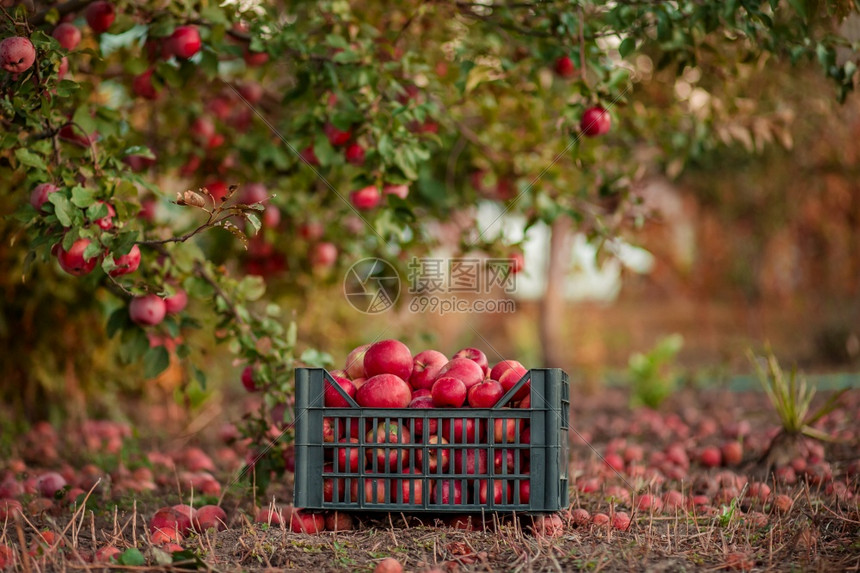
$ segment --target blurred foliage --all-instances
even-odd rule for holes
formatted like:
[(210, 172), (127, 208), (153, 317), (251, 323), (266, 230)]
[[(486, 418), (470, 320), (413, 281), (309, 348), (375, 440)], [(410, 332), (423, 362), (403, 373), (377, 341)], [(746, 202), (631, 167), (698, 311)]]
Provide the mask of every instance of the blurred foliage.
[[(83, 412), (117, 389), (138, 390), (153, 375), (195, 404), (204, 398), (208, 372), (229, 379), (223, 364), (250, 368), (265, 407), (246, 420), (246, 431), (260, 439), (279, 433), (292, 395), (292, 368), (303, 363), (327, 364), (333, 321), (299, 333), (298, 321), (311, 292), (339, 284), (342, 270), (360, 257), (381, 255), (403, 269), (409, 254), (424, 254), (440, 240), (455, 242), (460, 251), (507, 258), (518, 248), (494, 228), (477, 229), (474, 205), (493, 200), (532, 223), (570, 216), (593, 240), (603, 241), (641, 225), (647, 215), (636, 187), (652, 171), (677, 176), (718, 149), (739, 143), (747, 152), (790, 140), (790, 123), (772, 99), (744, 99), (743, 92), (771, 61), (816, 65), (842, 100), (857, 82), (856, 59), (839, 59), (840, 49), (857, 50), (837, 26), (858, 8), (852, 1), (750, 1), (438, 3), (410, 2), (134, 2), (119, 0), (109, 31), (97, 35), (85, 25), (85, 3), (17, 5), (0, 24), (0, 36), (28, 35), (36, 50), (36, 65), (24, 72), (0, 77), (0, 205), (5, 216), (0, 223), (3, 303), (0, 342), (8, 350), (0, 367), (0, 399), (32, 418), (45, 417), (50, 407)], [(189, 294), (190, 306), (155, 326), (141, 327), (128, 318), (129, 300), (148, 293), (169, 297), (182, 288)], [(89, 242), (84, 255), (98, 257), (101, 265), (85, 277), (73, 278), (56, 272), (55, 248), (69, 249), (79, 238)], [(606, 106), (613, 126), (604, 137), (581, 137), (580, 120), (587, 107)], [(378, 206), (366, 210), (348, 198), (353, 190), (408, 184), (408, 197), (384, 193)], [(179, 26), (195, 27), (202, 49), (189, 59), (171, 54), (172, 36)], [(50, 35), (60, 21), (72, 23), (84, 33), (80, 45), (67, 51)], [(137, 245), (144, 255), (134, 274), (111, 278), (115, 260)], [(32, 188), (47, 181), (59, 187), (40, 211), (26, 201)], [(347, 161), (346, 146), (360, 145), (364, 160)], [(109, 205), (116, 211), (110, 226), (99, 224)], [(267, 462), (276, 471), (282, 464), (277, 451)]]
[(677, 355), (682, 349), (684, 340), (682, 336), (677, 333), (661, 338), (651, 350), (646, 353), (635, 353), (629, 358), (628, 373), (631, 384), (631, 405), (636, 406), (645, 406), (656, 409), (674, 392), (678, 385), (680, 374), (676, 361)]

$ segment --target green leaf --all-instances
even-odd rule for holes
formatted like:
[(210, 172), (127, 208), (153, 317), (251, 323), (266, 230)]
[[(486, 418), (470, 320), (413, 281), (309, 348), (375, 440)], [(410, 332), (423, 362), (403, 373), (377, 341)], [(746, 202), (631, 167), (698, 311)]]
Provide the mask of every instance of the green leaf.
[(107, 206), (107, 204), (103, 202), (94, 203), (89, 206), (86, 211), (87, 218), (92, 221), (106, 217), (109, 213)]
[(71, 202), (76, 206), (80, 208), (86, 208), (92, 205), (95, 201), (95, 199), (93, 191), (81, 186), (75, 186), (71, 192)]
[(619, 53), (622, 58), (624, 58), (635, 50), (636, 43), (634, 39), (629, 37), (624, 39), (621, 43), (619, 47)]
[(798, 15), (802, 19), (804, 23), (808, 23), (808, 14), (806, 4), (806, 0), (788, 0), (788, 2)]
[(170, 363), (170, 358), (168, 350), (163, 346), (150, 347), (143, 355), (144, 365), (144, 374), (145, 378), (150, 379), (157, 377), (161, 373), (166, 370)]
[(113, 311), (108, 319), (106, 327), (106, 333), (110, 339), (116, 335), (116, 333), (130, 326), (131, 322), (128, 313), (128, 309), (125, 307), (120, 307)]
[(142, 553), (136, 548), (132, 547), (127, 549), (118, 556), (117, 562), (122, 565), (137, 567), (145, 566), (146, 561)]
[(57, 192), (49, 194), (48, 201), (54, 205), (54, 212), (61, 225), (68, 227), (72, 226), (75, 215), (79, 213), (64, 194)]
[(311, 367), (325, 367), (333, 365), (333, 359), (330, 354), (314, 349), (306, 349), (300, 357), (300, 361), (301, 361)]
[(87, 246), (83, 254), (84, 260), (87, 261), (100, 256), (103, 252), (103, 247), (98, 242), (94, 241)]
[(122, 152), (123, 156), (127, 156), (134, 155), (139, 156), (150, 159), (155, 159), (156, 157), (148, 146), (132, 146), (127, 148)]
[(204, 372), (195, 365), (192, 364), (191, 367), (194, 378), (200, 385), (204, 390), (206, 389), (207, 379), (205, 372)]
[(38, 155), (24, 148), (20, 148), (15, 151), (16, 157), (21, 164), (38, 169), (47, 171), (47, 166), (42, 158)]

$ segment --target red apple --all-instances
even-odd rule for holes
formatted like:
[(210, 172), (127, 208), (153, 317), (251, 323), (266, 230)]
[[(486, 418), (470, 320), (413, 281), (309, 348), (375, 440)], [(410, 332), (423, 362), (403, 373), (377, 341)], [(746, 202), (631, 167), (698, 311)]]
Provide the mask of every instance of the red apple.
[(187, 292), (183, 289), (177, 288), (175, 289), (175, 294), (164, 299), (165, 305), (166, 314), (176, 314), (182, 311), (187, 305), (188, 299)]
[(201, 507), (197, 511), (197, 528), (199, 532), (204, 532), (211, 528), (220, 531), (227, 529), (227, 515), (223, 508), (215, 505), (206, 505)]
[(143, 326), (152, 326), (161, 323), (165, 317), (166, 313), (166, 307), (163, 299), (155, 294), (148, 294), (150, 295), (138, 296), (133, 298), (129, 306), (129, 312), (131, 320), (136, 323)]
[(62, 80), (68, 72), (69, 66), (68, 58), (65, 56), (63, 56), (60, 61), (60, 64), (57, 69), (58, 79)]
[[(339, 532), (340, 531), (350, 531), (355, 529), (354, 520), (352, 516), (348, 513), (336, 511), (328, 514), (325, 521), (327, 531)], [(354, 497), (352, 501), (356, 501)]]
[(30, 198), (30, 203), (37, 211), (44, 212), (42, 208), (45, 202), (47, 202), (49, 195), (59, 190), (57, 186), (50, 183), (42, 183), (33, 188)]
[(171, 54), (175, 56), (179, 59), (189, 59), (197, 53), (201, 47), (201, 40), (199, 32), (196, 26), (190, 25), (177, 26), (169, 38), (165, 42), (165, 49)]
[(528, 504), (530, 501), (530, 479), (524, 479), (519, 481), (519, 503), (524, 504)]
[(450, 457), (453, 451), (449, 448), (437, 447), (449, 443), (444, 438), (434, 435), (427, 440), (427, 447), (423, 450), (427, 452), (428, 460), (428, 472), (432, 474), (439, 472), (446, 472), (450, 463)]
[(465, 358), (473, 361), (480, 366), (483, 372), (483, 376), (486, 377), (489, 370), (487, 357), (484, 352), (476, 348), (469, 347), (460, 350), (453, 355), (452, 359)]
[(330, 123), (325, 125), (324, 130), (325, 134), (332, 146), (341, 146), (348, 143), (352, 136), (351, 131), (341, 131), (332, 124)]
[(382, 196), (378, 188), (374, 184), (360, 189), (350, 192), (350, 201), (355, 208), (359, 210), (371, 210), (378, 206), (381, 202)]
[(293, 533), (302, 533), (315, 534), (325, 531), (325, 516), (321, 513), (315, 513), (302, 509), (297, 509), (292, 513), (290, 521), (290, 528)]
[(366, 377), (374, 377), (379, 374), (392, 374), (403, 380), (408, 380), (412, 372), (413, 362), (412, 354), (407, 346), (400, 341), (389, 339), (373, 343), (366, 351), (364, 358), (364, 369)]
[(584, 136), (592, 137), (602, 135), (609, 132), (611, 125), (611, 119), (607, 110), (600, 106), (597, 106), (586, 109), (580, 121), (580, 129)]
[(432, 495), (432, 502), (436, 504), (449, 505), (458, 505), (463, 503), (463, 498), (462, 485), (460, 479), (444, 479), (442, 480), (434, 480)]
[(476, 443), (476, 437), (480, 437), (481, 433), (481, 427), (476, 425), (475, 419), (466, 418), (465, 421), (461, 418), (454, 419), (444, 419), (440, 420), (442, 436), (451, 443), (456, 443), (460, 444), (467, 443)]
[(121, 276), (135, 272), (138, 268), (141, 260), (141, 251), (136, 243), (127, 254), (114, 257), (115, 268), (109, 272), (109, 276), (116, 277)]
[(64, 271), (75, 276), (82, 276), (91, 272), (95, 267), (98, 261), (98, 257), (94, 257), (84, 260), (84, 254), (91, 241), (85, 238), (82, 238), (75, 241), (67, 252), (60, 246), (57, 252), (57, 259), (60, 266)]
[(242, 84), (238, 88), (239, 94), (249, 103), (254, 104), (258, 103), (262, 98), (264, 94), (264, 89), (259, 83), (253, 82), (247, 82)]
[(365, 151), (363, 147), (357, 143), (352, 143), (346, 148), (345, 155), (346, 161), (351, 164), (360, 166), (364, 163), (365, 155)]
[(465, 403), (467, 392), (466, 386), (460, 379), (448, 376), (440, 376), (433, 384), (431, 391), (431, 397), (434, 407), (443, 408), (459, 408)]
[(394, 195), (402, 199), (406, 199), (409, 193), (409, 186), (405, 184), (399, 184), (395, 185), (389, 184), (383, 187), (382, 191), (384, 195)]
[(324, 417), (322, 425), (322, 435), (324, 443), (332, 443), (337, 441), (341, 436), (344, 429), (343, 424), (330, 417)]
[[(349, 403), (327, 379), (325, 382), (324, 403), (325, 407), (330, 408), (347, 408), (352, 406)], [(354, 398), (356, 391), (355, 387), (351, 381), (345, 378), (338, 377), (334, 377), (335, 382), (349, 397)]]
[(338, 443), (346, 445), (336, 447), (337, 457), (336, 471), (341, 472), (358, 472), (360, 461), (360, 451), (358, 445), (360, 441), (356, 438), (341, 438)]
[(494, 470), (497, 475), (504, 474), (512, 474), (515, 470), (515, 464), (514, 451), (507, 449), (496, 449), (493, 462)]
[(214, 122), (207, 116), (198, 116), (191, 124), (189, 128), (190, 133), (194, 139), (200, 142), (207, 142), (216, 134), (216, 128)]
[(480, 474), (487, 474), (488, 470), (488, 454), (486, 449), (482, 448), (471, 448), (469, 449), (461, 449), (453, 451), (454, 466), (456, 474), (467, 474), (471, 475)]
[(512, 274), (517, 274), (523, 270), (525, 263), (524, 256), (522, 252), (512, 252), (508, 258)]
[(225, 200), (229, 191), (227, 184), (219, 180), (214, 180), (204, 185), (214, 200), (216, 205), (219, 204)]
[(117, 559), (122, 552), (116, 546), (108, 545), (97, 550), (94, 555), (93, 560), (96, 563), (115, 563)]
[(115, 12), (113, 4), (107, 1), (100, 0), (90, 4), (87, 8), (85, 15), (87, 23), (94, 32), (98, 34), (107, 31), (115, 20)]
[(715, 447), (706, 447), (701, 452), (699, 457), (700, 463), (706, 467), (716, 467), (722, 464), (722, 455), (720, 449)]
[(312, 267), (316, 269), (328, 269), (334, 266), (337, 260), (338, 252), (337, 248), (333, 243), (327, 242), (322, 242), (314, 245), (310, 254), (310, 259)]
[(29, 69), (35, 61), (36, 52), (32, 43), (28, 38), (13, 36), (4, 39), (0, 44), (0, 67), (11, 73), (21, 73)]
[(469, 406), (475, 408), (492, 408), (504, 394), (504, 390), (501, 384), (497, 380), (488, 379), (473, 386), (468, 390), (467, 399)]
[(364, 344), (353, 349), (348, 355), (346, 359), (345, 370), (349, 378), (362, 378), (365, 376), (364, 363), (364, 357), (368, 348), (372, 345), (369, 344)]
[(355, 399), (360, 406), (370, 408), (405, 408), (411, 400), (411, 390), (406, 382), (401, 378), (392, 374), (379, 374), (370, 378), (357, 389)]
[(67, 481), (63, 476), (56, 472), (47, 472), (40, 475), (36, 481), (36, 485), (39, 492), (43, 497), (52, 498), (67, 485)]
[[(528, 372), (525, 368), (521, 367), (519, 368), (509, 369), (503, 373), (499, 380), (505, 392), (506, 393), (512, 389)], [(527, 381), (512, 397), (513, 401), (521, 400), (530, 394), (530, 381)]]
[[(393, 480), (393, 487), (399, 489), (399, 493), (396, 489), (392, 492), (392, 502), (400, 503), (399, 494), (402, 493), (402, 503), (409, 503), (419, 505), (423, 504), (423, 481), (420, 477), (408, 479)], [(421, 471), (410, 468), (403, 469), (402, 475), (408, 475), (421, 474)]]
[(563, 55), (555, 60), (554, 70), (559, 76), (566, 79), (571, 78), (577, 75), (577, 70), (573, 61), (568, 55)]
[(516, 441), (517, 436), (521, 437), (523, 428), (525, 423), (524, 419), (504, 418), (496, 418), (493, 424), (493, 435), (495, 444), (506, 444), (521, 443)]
[(403, 566), (398, 560), (392, 557), (388, 557), (381, 560), (376, 566), (373, 571), (373, 573), (403, 573)]
[(314, 166), (321, 165), (315, 153), (313, 146), (309, 146), (299, 153), (300, 157), (308, 164)]
[(134, 77), (132, 81), (132, 88), (136, 96), (153, 101), (158, 99), (160, 94), (156, 89), (152, 81), (152, 76), (154, 72), (154, 68), (151, 68)]
[[(402, 448), (389, 447), (367, 448), (366, 452), (368, 463), (377, 472), (397, 471), (401, 469), (397, 466), (402, 462), (402, 468), (408, 467), (410, 460), (410, 453), (408, 449)], [(371, 429), (366, 436), (366, 444), (405, 444), (410, 442), (411, 438), (408, 430), (399, 424), (394, 422), (378, 424), (375, 431)]]
[(112, 229), (114, 225), (113, 221), (113, 217), (116, 216), (116, 212), (112, 205), (101, 201), (97, 201), (96, 204), (103, 204), (106, 206), (108, 214), (100, 218), (95, 221), (96, 225), (103, 230), (108, 230)]
[(414, 389), (412, 393), (413, 400), (417, 398), (425, 398), (423, 397), (430, 398), (431, 396), (431, 391), (426, 388), (421, 388), (419, 389)]
[(149, 523), (149, 531), (153, 534), (157, 531), (171, 529), (183, 536), (192, 530), (192, 521), (187, 512), (180, 511), (171, 507), (162, 507), (154, 514)]
[(520, 369), (524, 372), (526, 370), (521, 363), (515, 360), (503, 360), (498, 363), (490, 370), (489, 377), (494, 380), (499, 380), (504, 372), (511, 369)]
[[(372, 472), (368, 471), (364, 481), (365, 503), (385, 503), (387, 492), (389, 496), (389, 500), (396, 501), (396, 493), (391, 484), (391, 480), (380, 477), (376, 478)], [(353, 480), (354, 488), (357, 496), (357, 488), (358, 480)], [(357, 497), (352, 498), (357, 500)]]
[[(415, 395), (420, 391), (415, 391), (412, 395), (412, 399), (407, 406), (408, 409), (431, 409), (434, 407), (432, 399), (430, 395), (420, 396)], [(423, 434), (425, 419), (417, 416), (414, 420), (414, 427), (413, 438), (417, 443), (421, 443), (424, 439)], [(428, 422), (428, 436), (434, 436), (437, 432), (438, 419), (432, 417), (425, 420)]]
[(507, 481), (503, 480), (489, 480), (485, 479), (480, 481), (479, 486), (479, 498), (481, 504), (487, 504), (491, 497), (494, 504), (510, 503), (510, 490)]
[(253, 392), (257, 391), (257, 387), (254, 378), (254, 371), (252, 366), (248, 364), (243, 370), (241, 374), (241, 381), (244, 388), (249, 392)]
[(264, 64), (268, 61), (269, 57), (268, 53), (264, 52), (256, 52), (249, 50), (251, 49), (246, 48), (243, 55), (243, 58), (247, 66), (252, 67), (258, 67)]
[(65, 23), (65, 22), (58, 25), (53, 31), (52, 35), (65, 50), (74, 50), (81, 40), (81, 32), (77, 27), (70, 23)]
[(439, 372), (437, 379), (443, 377), (453, 377), (461, 380), (464, 384), (467, 390), (480, 382), (484, 379), (484, 372), (479, 364), (467, 358), (454, 358), (443, 366)]
[(272, 509), (267, 507), (268, 508), (261, 508), (256, 514), (254, 519), (255, 523), (266, 524), (270, 526), (277, 526), (283, 523), (284, 519), (280, 511)]
[(430, 389), (438, 376), (441, 369), (448, 361), (447, 357), (439, 351), (433, 350), (425, 350), (415, 355), (413, 361), (413, 367), (409, 382), (410, 386), (415, 390), (422, 389)]

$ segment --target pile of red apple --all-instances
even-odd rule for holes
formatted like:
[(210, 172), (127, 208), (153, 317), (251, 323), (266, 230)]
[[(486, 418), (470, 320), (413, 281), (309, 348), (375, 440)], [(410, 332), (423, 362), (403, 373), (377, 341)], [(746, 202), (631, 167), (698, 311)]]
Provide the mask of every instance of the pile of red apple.
[[(433, 349), (413, 355), (406, 345), (396, 340), (385, 340), (356, 348), (348, 356), (344, 370), (329, 372), (331, 378), (326, 378), (323, 402), (326, 409), (322, 431), (326, 464), (323, 469), (323, 501), (332, 504), (360, 504), (359, 488), (363, 489), (363, 504), (412, 504), (420, 507), (427, 502), (434, 507), (449, 507), (467, 504), (516, 505), (528, 504), (530, 489), (530, 433), (528, 409), (531, 405), (529, 371), (515, 360), (503, 360), (491, 368), (484, 352), (475, 348), (464, 348), (450, 358)], [(380, 415), (378, 410), (391, 410), (390, 414)], [(369, 416), (366, 409), (378, 411)], [(426, 409), (439, 409), (438, 415)], [(500, 402), (512, 390), (505, 403)]]

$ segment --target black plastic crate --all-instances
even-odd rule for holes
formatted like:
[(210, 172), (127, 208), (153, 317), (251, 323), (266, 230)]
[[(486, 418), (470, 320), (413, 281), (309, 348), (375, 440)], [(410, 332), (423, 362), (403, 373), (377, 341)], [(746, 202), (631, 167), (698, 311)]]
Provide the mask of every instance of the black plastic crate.
[[(296, 369), (295, 474), (294, 506), (309, 509), (465, 513), (487, 510), (499, 512), (554, 512), (568, 506), (568, 435), (569, 383), (567, 374), (559, 369), (532, 369), (491, 408), (376, 409), (359, 407), (334, 381), (325, 369)], [(328, 380), (353, 407), (324, 408), (324, 388)], [(505, 407), (525, 384), (530, 384), (530, 407)], [(469, 425), (476, 428), (472, 436), (468, 431)], [(502, 439), (495, 439), (497, 428)]]

